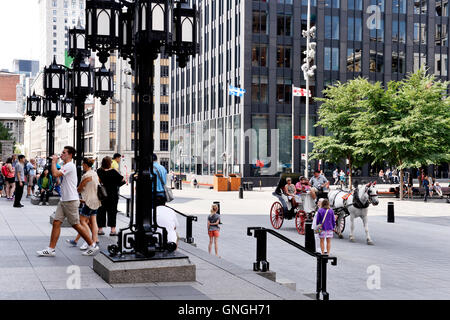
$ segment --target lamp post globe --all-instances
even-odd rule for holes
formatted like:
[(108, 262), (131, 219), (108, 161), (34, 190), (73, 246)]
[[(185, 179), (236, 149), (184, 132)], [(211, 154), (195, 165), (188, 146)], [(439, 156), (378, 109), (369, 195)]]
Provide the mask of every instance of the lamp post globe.
[(99, 69), (95, 71), (94, 92), (93, 92), (95, 97), (100, 98), (102, 105), (105, 105), (108, 99), (113, 97), (114, 95), (113, 73), (106, 68), (104, 64)]
[(96, 51), (100, 61), (102, 64), (106, 63), (109, 56), (109, 52), (118, 48), (119, 40), (119, 16), (122, 10), (122, 3), (118, 0), (86, 0), (86, 47)]
[(45, 96), (53, 98), (54, 101), (65, 94), (65, 85), (66, 79), (65, 81), (66, 71), (64, 66), (56, 64), (56, 56), (51, 65), (44, 68), (44, 92)]
[(66, 122), (70, 122), (70, 119), (74, 117), (74, 112), (75, 108), (73, 99), (68, 98), (64, 98), (61, 102), (61, 117), (65, 118)]
[(36, 117), (41, 115), (41, 97), (37, 96), (36, 95), (34, 91), (32, 96), (27, 97), (27, 107), (26, 114), (31, 117), (32, 121), (35, 121)]

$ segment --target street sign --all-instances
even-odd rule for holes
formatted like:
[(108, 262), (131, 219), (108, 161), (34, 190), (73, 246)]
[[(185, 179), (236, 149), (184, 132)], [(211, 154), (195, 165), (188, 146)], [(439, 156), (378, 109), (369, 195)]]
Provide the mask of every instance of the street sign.
[(297, 140), (306, 140), (306, 136), (300, 136), (302, 135), (298, 136), (300, 135), (294, 135), (294, 139)]
[(301, 155), (301, 160), (306, 160), (306, 155), (307, 154), (303, 153)]

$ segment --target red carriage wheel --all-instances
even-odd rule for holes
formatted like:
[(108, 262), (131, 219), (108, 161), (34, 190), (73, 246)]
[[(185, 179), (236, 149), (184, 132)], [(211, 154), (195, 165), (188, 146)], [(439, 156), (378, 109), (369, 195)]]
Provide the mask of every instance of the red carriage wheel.
[(270, 214), (270, 218), (272, 226), (276, 229), (282, 228), (281, 227), (284, 221), (283, 208), (280, 202), (274, 202), (271, 208)]
[(304, 235), (305, 233), (305, 226), (306, 214), (304, 211), (300, 211), (296, 214), (295, 221), (296, 228), (299, 234)]

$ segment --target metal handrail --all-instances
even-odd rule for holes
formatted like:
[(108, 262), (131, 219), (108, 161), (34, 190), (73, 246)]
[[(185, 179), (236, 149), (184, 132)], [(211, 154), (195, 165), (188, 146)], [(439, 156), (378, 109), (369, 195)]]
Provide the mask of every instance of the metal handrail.
[(130, 209), (131, 199), (132, 201), (131, 197), (129, 197), (119, 194), (119, 197), (121, 197), (126, 200), (126, 216), (129, 217), (130, 217)]
[(254, 237), (257, 238), (256, 257), (257, 261), (253, 265), (253, 270), (266, 272), (269, 271), (269, 263), (267, 260), (267, 233), (269, 233), (283, 241), (317, 259), (316, 299), (320, 301), (320, 293), (322, 296), (323, 300), (329, 300), (329, 295), (326, 290), (327, 272), (327, 265), (329, 260), (331, 260), (331, 265), (337, 266), (337, 258), (332, 256), (323, 255), (309, 250), (281, 234), (273, 230), (262, 227), (247, 227), (247, 235), (252, 237), (252, 229), (254, 232)]
[(192, 235), (192, 221), (198, 221), (198, 217), (196, 216), (188, 215), (181, 212), (173, 208), (166, 205), (166, 207), (170, 208), (178, 214), (186, 218), (186, 237), (184, 241), (189, 244), (193, 244), (194, 243), (194, 239)]

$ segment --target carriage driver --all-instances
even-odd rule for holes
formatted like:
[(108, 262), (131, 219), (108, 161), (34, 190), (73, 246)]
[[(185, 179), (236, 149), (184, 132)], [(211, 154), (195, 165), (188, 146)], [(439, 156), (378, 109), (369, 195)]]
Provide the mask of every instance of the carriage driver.
[(284, 188), (284, 193), (288, 198), (288, 199), (291, 203), (293, 207), (294, 208), (298, 207), (297, 206), (296, 198), (295, 197), (296, 189), (294, 184), (292, 184), (292, 179), (289, 177), (286, 178), (286, 183), (287, 183)]
[(319, 170), (315, 170), (314, 175), (310, 180), (310, 185), (312, 186), (311, 190), (311, 194), (314, 200), (316, 197), (317, 193), (322, 192), (326, 189), (329, 188), (329, 182), (324, 175), (321, 175)]

